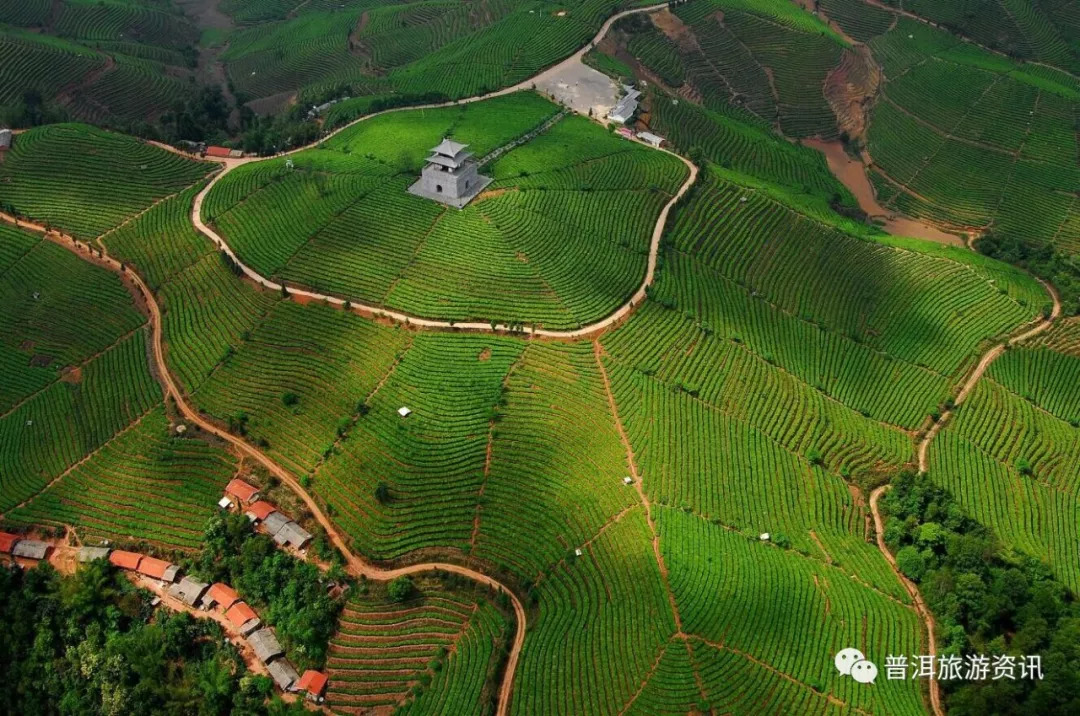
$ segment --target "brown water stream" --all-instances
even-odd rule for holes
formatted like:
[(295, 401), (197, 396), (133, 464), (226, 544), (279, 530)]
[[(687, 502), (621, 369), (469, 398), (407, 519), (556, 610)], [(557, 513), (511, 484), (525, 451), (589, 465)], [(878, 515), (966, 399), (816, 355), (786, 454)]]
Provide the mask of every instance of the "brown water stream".
[(943, 231), (927, 223), (892, 212), (879, 204), (862, 162), (852, 158), (846, 153), (842, 144), (838, 141), (827, 142), (819, 139), (802, 140), (805, 145), (821, 151), (825, 156), (830, 170), (839, 181), (844, 184), (855, 197), (861, 210), (871, 217), (883, 221), (882, 228), (892, 235), (913, 237), (938, 243), (963, 247), (965, 244), (961, 236)]

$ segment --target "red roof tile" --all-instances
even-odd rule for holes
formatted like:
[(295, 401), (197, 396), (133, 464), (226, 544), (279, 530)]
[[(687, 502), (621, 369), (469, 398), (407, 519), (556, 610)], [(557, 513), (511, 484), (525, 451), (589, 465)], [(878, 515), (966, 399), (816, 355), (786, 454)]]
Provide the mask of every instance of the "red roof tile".
[(249, 606), (245, 603), (241, 601), (234, 604), (226, 613), (226, 618), (238, 628), (252, 619), (257, 618), (257, 613)]
[(238, 593), (229, 586), (222, 583), (215, 583), (209, 589), (206, 596), (213, 600), (221, 609), (226, 610), (239, 600)]
[(206, 150), (206, 155), (213, 157), (224, 157), (226, 158), (230, 156), (230, 149), (225, 147), (215, 146), (208, 146)]
[(0, 553), (11, 553), (16, 542), (20, 539), (19, 535), (4, 532), (0, 532)]
[(258, 493), (258, 489), (242, 480), (235, 478), (228, 483), (226, 489), (226, 493), (234, 496), (243, 502), (247, 502), (254, 498)]
[(137, 572), (156, 579), (164, 579), (165, 570), (172, 566), (169, 562), (151, 557), (146, 556), (142, 559), (137, 568)]
[(114, 550), (109, 555), (109, 562), (113, 565), (122, 569), (129, 570), (136, 570), (138, 567), (143, 557), (141, 554), (120, 550)]
[(277, 511), (276, 507), (272, 504), (263, 500), (260, 500), (253, 503), (246, 508), (245, 512), (252, 514), (259, 520), (264, 520), (272, 513)]
[(326, 674), (313, 670), (306, 670), (302, 676), (297, 685), (298, 690), (306, 691), (317, 696), (322, 694), (326, 687), (328, 677)]

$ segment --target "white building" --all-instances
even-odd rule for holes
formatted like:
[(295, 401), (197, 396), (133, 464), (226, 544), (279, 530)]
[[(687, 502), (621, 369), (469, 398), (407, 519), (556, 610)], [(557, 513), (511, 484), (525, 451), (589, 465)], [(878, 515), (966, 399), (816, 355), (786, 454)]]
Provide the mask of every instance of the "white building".
[(618, 101), (615, 106), (608, 114), (608, 119), (620, 124), (624, 124), (632, 119), (638, 108), (638, 98), (641, 94), (641, 92), (627, 85), (622, 85), (625, 93)]
[(660, 136), (647, 131), (637, 133), (636, 135), (638, 139), (659, 149), (665, 140), (664, 138)]
[(409, 188), (410, 193), (461, 209), (491, 182), (491, 178), (479, 175), (476, 162), (471, 152), (466, 151), (467, 146), (444, 138), (439, 145), (432, 149), (432, 153), (422, 171), (420, 179)]
[(0, 129), (0, 150), (11, 148), (13, 137), (12, 129)]

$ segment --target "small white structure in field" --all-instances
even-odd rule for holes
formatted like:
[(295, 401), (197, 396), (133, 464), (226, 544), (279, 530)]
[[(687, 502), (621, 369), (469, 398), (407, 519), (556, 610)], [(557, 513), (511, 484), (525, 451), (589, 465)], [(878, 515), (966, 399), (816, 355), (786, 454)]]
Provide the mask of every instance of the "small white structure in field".
[(3, 128), (5, 129), (0, 129), (0, 150), (5, 150), (11, 147), (13, 139), (13, 133), (11, 129)]
[(229, 497), (226, 496), (221, 498), (217, 503), (219, 508), (223, 509), (228, 510), (232, 507), (232, 503)]
[(186, 431), (186, 425), (182, 424), (176, 426), (176, 433), (179, 435), (183, 435)]
[(295, 165), (294, 166), (294, 162), (291, 158), (287, 158), (285, 162), (285, 165), (288, 170), (293, 170)]
[(579, 548), (575, 550), (575, 556), (577, 557), (581, 557), (583, 554), (582, 550)]
[(633, 483), (633, 479), (631, 476), (627, 476), (623, 478), (623, 480), (624, 484), (629, 485)]
[(765, 533), (761, 533), (759, 537), (760, 541), (769, 541), (771, 537), (770, 533), (766, 532)]
[(404, 418), (409, 416), (412, 412), (410, 408), (403, 406), (396, 410), (400, 417)]

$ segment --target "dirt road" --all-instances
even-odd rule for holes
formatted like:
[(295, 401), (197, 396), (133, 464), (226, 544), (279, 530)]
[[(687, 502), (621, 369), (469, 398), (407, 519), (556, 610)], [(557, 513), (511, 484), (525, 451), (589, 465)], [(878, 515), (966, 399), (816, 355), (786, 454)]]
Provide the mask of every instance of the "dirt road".
[[(924, 622), (928, 637), (926, 653), (931, 656), (936, 656), (935, 622), (916, 585), (900, 571), (893, 555), (885, 543), (884, 536), (884, 523), (878, 505), (879, 498), (891, 487), (885, 484), (872, 491), (869, 502), (875, 526), (877, 546), (886, 560), (913, 600), (917, 612)], [(940, 687), (937, 679), (929, 679), (929, 689), (931, 706), (935, 716), (944, 716)]]
[(171, 374), (165, 355), (161, 312), (156, 300), (142, 278), (132, 270), (123, 268), (121, 263), (104, 252), (100, 257), (91, 254), (71, 236), (48, 230), (41, 225), (17, 220), (7, 214), (0, 214), (1, 219), (42, 234), (48, 239), (72, 251), (82, 258), (120, 275), (126, 286), (137, 294), (138, 303), (146, 308), (151, 328), (152, 352), (157, 374), (166, 398), (172, 398), (178, 410), (187, 421), (231, 444), (239, 453), (256, 461), (296, 493), (326, 532), (327, 536), (346, 559), (346, 571), (352, 575), (380, 581), (438, 570), (455, 573), (505, 593), (511, 601), (517, 624), (500, 690), (497, 715), (504, 716), (508, 713), (514, 676), (525, 637), (527, 617), (522, 602), (512, 591), (496, 579), (471, 568), (450, 563), (427, 562), (389, 569), (372, 565), (353, 553), (335, 526), (314, 499), (289, 472), (258, 449), (213, 423), (193, 408)]
[[(991, 364), (1010, 346), (1019, 344), (1049, 329), (1062, 313), (1059, 295), (1052, 285), (1040, 280), (1052, 298), (1052, 310), (1048, 317), (1040, 320), (1031, 328), (1010, 338), (1006, 342), (995, 345), (983, 355), (963, 385), (954, 402), (955, 407), (964, 402)], [(921, 596), (916, 585), (900, 571), (893, 555), (884, 542), (884, 522), (878, 506), (879, 499), (891, 486), (885, 485), (872, 491), (869, 501), (875, 527), (877, 546), (914, 601), (916, 609), (923, 620), (928, 634), (927, 654), (936, 655), (935, 625), (932, 614)], [(928, 447), (954, 412), (955, 408), (944, 412), (930, 428), (918, 447), (918, 468), (920, 473), (926, 473), (928, 466)], [(936, 680), (929, 680), (931, 705), (936, 716), (944, 716), (939, 685)]]

